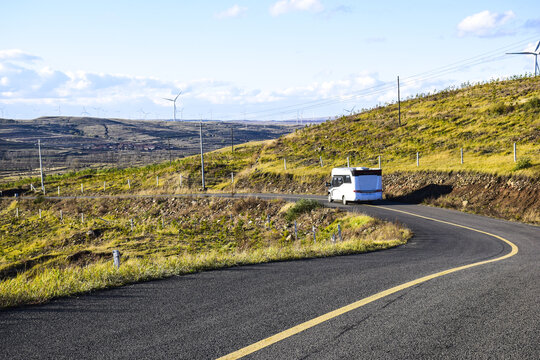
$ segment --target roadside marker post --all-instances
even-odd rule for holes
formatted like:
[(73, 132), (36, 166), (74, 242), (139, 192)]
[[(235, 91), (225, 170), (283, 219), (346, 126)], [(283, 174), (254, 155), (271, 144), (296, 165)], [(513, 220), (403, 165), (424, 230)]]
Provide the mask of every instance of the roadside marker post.
[(322, 156), (320, 156), (320, 166), (323, 167), (323, 163)]
[(63, 221), (63, 213), (61, 209), (60, 211), (60, 219), (62, 223)]
[(295, 240), (296, 242), (298, 239), (298, 231), (297, 226), (297, 222), (295, 219), (294, 224)]
[(120, 265), (120, 258), (121, 254), (120, 254), (119, 250), (113, 250), (113, 259), (114, 267), (117, 269), (119, 269)]
[(60, 188), (58, 185), (57, 190), (58, 196), (60, 196)]
[(84, 187), (82, 182), (81, 185), (81, 193), (84, 193)]
[(104, 180), (103, 185), (103, 190), (106, 191), (106, 183)]
[(342, 237), (341, 226), (339, 223), (337, 229), (338, 229), (338, 233), (339, 241), (341, 242), (343, 241)]
[(39, 210), (39, 219), (43, 218), (42, 217), (42, 212), (40, 208)]
[(81, 223), (84, 224), (84, 213), (81, 213)]
[(132, 232), (133, 230), (134, 224), (133, 219), (130, 219), (130, 226)]
[(156, 176), (156, 186), (159, 186), (159, 176)]
[(129, 190), (131, 187), (130, 183), (130, 179), (127, 180), (128, 188)]
[(287, 170), (287, 165), (285, 157), (284, 160), (284, 170)]
[(517, 162), (516, 144), (514, 141), (513, 146), (513, 158), (514, 162)]
[(19, 218), (19, 209), (17, 206), (16, 211), (16, 218)]
[(312, 225), (313, 239), (314, 243), (316, 243), (316, 230), (314, 225)]
[(416, 155), (416, 166), (419, 167), (419, 152), (417, 152)]
[(463, 159), (463, 148), (460, 149), (461, 164), (465, 163), (464, 162)]
[(347, 167), (350, 167), (349, 157), (347, 157)]

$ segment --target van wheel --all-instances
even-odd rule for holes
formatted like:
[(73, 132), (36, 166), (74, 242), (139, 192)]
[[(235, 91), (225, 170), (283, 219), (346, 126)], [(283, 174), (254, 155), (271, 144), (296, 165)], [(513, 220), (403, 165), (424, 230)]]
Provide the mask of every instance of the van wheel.
[(347, 205), (347, 200), (345, 199), (345, 195), (344, 197), (343, 195), (342, 200), (343, 205)]
[(333, 201), (332, 196), (329, 192), (328, 197), (328, 202), (331, 203)]

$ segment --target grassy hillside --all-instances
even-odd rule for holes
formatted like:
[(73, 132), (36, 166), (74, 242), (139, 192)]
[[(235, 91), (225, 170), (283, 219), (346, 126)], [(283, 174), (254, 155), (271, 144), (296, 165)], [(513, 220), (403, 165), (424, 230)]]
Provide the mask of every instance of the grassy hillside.
[[(301, 201), (294, 204), (278, 200), (202, 198), (64, 200), (47, 200), (39, 198), (18, 201), (10, 199), (0, 200), (0, 308), (25, 303), (42, 302), (54, 297), (73, 294), (132, 282), (236, 265), (271, 261), (348, 254), (377, 250), (404, 244), (411, 233), (395, 224), (384, 222), (365, 216), (322, 207), (317, 202)], [(117, 270), (112, 263), (112, 250), (120, 250), (122, 265)], [(332, 239), (339, 224), (342, 230), (342, 238)], [(316, 228), (316, 239), (313, 238), (312, 227)], [(297, 224), (297, 233), (294, 232), (294, 220)]]
[[(402, 126), (398, 126), (398, 105), (393, 104), (302, 130), (271, 143), (262, 151), (257, 169), (274, 172), (281, 172), (283, 168), (283, 158), (287, 158), (288, 171), (296, 175), (325, 174), (333, 166), (344, 165), (348, 156), (352, 165), (378, 167), (377, 157), (381, 154), (382, 166), (386, 172), (409, 170), (470, 170), (500, 174), (516, 173), (536, 177), (540, 174), (540, 78), (524, 78), (507, 81), (500, 81), (453, 90), (447, 90), (434, 94), (405, 101), (401, 103)], [(518, 158), (522, 161), (519, 167), (513, 160), (513, 146), (516, 142)], [(327, 166), (323, 171), (317, 166), (320, 155)], [(464, 164), (460, 164), (460, 147), (464, 152)], [(416, 152), (420, 154), (420, 167), (416, 166)]]
[[(244, 144), (232, 154), (229, 147), (205, 154), (206, 184), (210, 189), (232, 191), (230, 172), (235, 172), (236, 190), (247, 188), (258, 182), (268, 184), (266, 190), (278, 189), (282, 192), (286, 183), (294, 191), (322, 192), (324, 180), (334, 166), (345, 166), (348, 156), (351, 166), (378, 166), (378, 155), (385, 173), (412, 171), (470, 171), (501, 175), (525, 176), (537, 179), (540, 175), (540, 77), (529, 77), (470, 86), (460, 89), (447, 90), (431, 95), (421, 96), (402, 102), (402, 126), (398, 125), (397, 105), (393, 104), (321, 124), (307, 127), (275, 140)], [(193, 157), (141, 167), (118, 170), (92, 170), (49, 177), (46, 182), (49, 192), (56, 192), (59, 185), (63, 194), (80, 194), (81, 183), (86, 193), (158, 192), (177, 192), (198, 190), (201, 186), (200, 156)], [(31, 181), (37, 187), (38, 180), (25, 178), (19, 181), (0, 185), (1, 190), (16, 189), (20, 192), (28, 191)], [(518, 162), (513, 161), (513, 143), (516, 143)], [(460, 163), (460, 148), (464, 151), (464, 164)], [(416, 152), (420, 155), (420, 165), (416, 166)], [(284, 158), (288, 166), (285, 171)]]

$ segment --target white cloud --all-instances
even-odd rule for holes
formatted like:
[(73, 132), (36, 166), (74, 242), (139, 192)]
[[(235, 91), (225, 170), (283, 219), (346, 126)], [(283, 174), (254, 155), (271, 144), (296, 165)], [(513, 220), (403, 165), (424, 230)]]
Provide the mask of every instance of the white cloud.
[(19, 49), (7, 49), (3, 50), (0, 50), (0, 61), (4, 61), (8, 60), (13, 61), (18, 61), (29, 62), (42, 60), (40, 57), (29, 54)]
[(459, 36), (463, 37), (469, 35), (482, 37), (506, 35), (509, 31), (504, 31), (503, 27), (507, 22), (515, 17), (514, 12), (510, 10), (503, 13), (496, 13), (486, 10), (467, 17), (462, 20), (457, 26)]
[(215, 13), (215, 18), (221, 19), (228, 18), (233, 18), (241, 16), (246, 14), (247, 8), (248, 7), (243, 7), (236, 4), (232, 6), (232, 7), (225, 10), (216, 14)]
[(273, 4), (270, 8), (270, 14), (274, 16), (278, 16), (289, 12), (296, 11), (301, 11), (320, 12), (324, 10), (324, 6), (320, 2), (319, 0), (280, 0)]

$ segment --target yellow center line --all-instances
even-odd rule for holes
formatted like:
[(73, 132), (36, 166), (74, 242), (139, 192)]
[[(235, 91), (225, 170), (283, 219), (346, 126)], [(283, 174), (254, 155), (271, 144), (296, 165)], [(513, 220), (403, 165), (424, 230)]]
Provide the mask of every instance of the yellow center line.
[(511, 251), (506, 255), (496, 258), (449, 269), (419, 278), (391, 288), (362, 299), (350, 304), (327, 313), (288, 329), (250, 345), (221, 357), (217, 360), (225, 360), (238, 359), (255, 352), (322, 323), (375, 301), (400, 291), (414, 286), (432, 279), (459, 271), (478, 266), (506, 259), (515, 255), (518, 253), (518, 247), (508, 240), (500, 236), (491, 233), (466, 226), (454, 223), (436, 219), (400, 210), (380, 206), (366, 205), (373, 207), (380, 208), (391, 211), (397, 212), (446, 224), (484, 234), (491, 236), (506, 243), (511, 247)]

